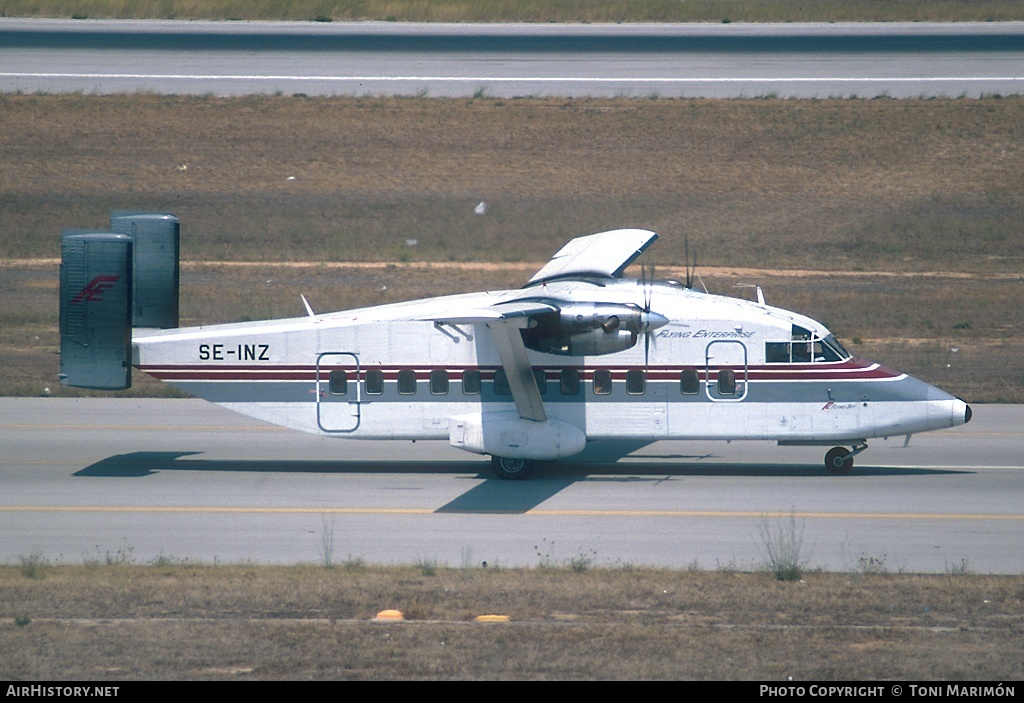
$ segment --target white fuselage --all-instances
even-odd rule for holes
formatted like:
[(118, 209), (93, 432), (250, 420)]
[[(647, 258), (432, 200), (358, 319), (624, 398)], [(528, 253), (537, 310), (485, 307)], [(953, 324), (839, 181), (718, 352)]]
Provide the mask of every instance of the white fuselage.
[(856, 443), (872, 437), (903, 435), (961, 424), (968, 418), (966, 403), (921, 381), (848, 355), (819, 323), (797, 314), (749, 301), (706, 294), (665, 283), (643, 285), (632, 279), (555, 281), (518, 290), (451, 296), (284, 320), (133, 332), (134, 364), (144, 372), (193, 394), (247, 415), (300, 430), (348, 439), (453, 439), (452, 418), (514, 411), (514, 400), (503, 377), (502, 360), (486, 324), (441, 322), (450, 311), (491, 307), (512, 301), (595, 301), (651, 308), (669, 321), (620, 352), (579, 356), (528, 349), (528, 354), (548, 418), (578, 429), (586, 439), (755, 439), (813, 443)]

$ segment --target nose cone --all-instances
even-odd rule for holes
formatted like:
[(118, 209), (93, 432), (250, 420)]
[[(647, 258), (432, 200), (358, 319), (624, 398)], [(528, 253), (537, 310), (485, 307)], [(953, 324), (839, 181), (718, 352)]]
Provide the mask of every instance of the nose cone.
[(641, 319), (643, 328), (647, 331), (650, 331), (664, 326), (669, 323), (669, 319), (665, 316), (653, 311), (645, 311), (642, 315)]
[[(961, 399), (957, 398), (954, 407), (954, 424), (966, 424), (971, 421), (973, 413), (971, 407)], [(962, 421), (957, 422), (958, 415), (962, 417)]]
[(971, 420), (973, 413), (970, 407), (966, 402), (959, 398), (954, 398), (949, 404), (951, 407), (950, 426), (956, 426), (966, 424)]

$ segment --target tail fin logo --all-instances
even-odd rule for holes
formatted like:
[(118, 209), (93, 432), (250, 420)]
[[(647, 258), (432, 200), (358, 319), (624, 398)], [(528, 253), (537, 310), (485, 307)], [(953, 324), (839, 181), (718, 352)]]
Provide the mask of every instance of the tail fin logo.
[(105, 275), (97, 275), (71, 300), (71, 304), (77, 304), (84, 301), (91, 302), (102, 302), (103, 298), (101, 293), (113, 287), (119, 279), (119, 276)]

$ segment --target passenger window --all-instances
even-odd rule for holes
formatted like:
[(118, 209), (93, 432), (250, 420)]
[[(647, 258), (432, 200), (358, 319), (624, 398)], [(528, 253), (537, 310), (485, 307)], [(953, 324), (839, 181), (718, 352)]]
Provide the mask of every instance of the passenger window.
[(403, 369), (398, 372), (398, 393), (405, 395), (411, 395), (416, 393), (417, 388), (416, 375), (414, 370), (410, 369)]
[(329, 375), (329, 391), (331, 395), (345, 395), (347, 392), (347, 372), (343, 369), (332, 369)]
[(479, 370), (464, 370), (462, 377), (462, 389), (464, 394), (469, 395), (476, 395), (481, 393), (481, 375)]
[(449, 379), (448, 372), (443, 369), (433, 369), (430, 373), (430, 390), (433, 395), (447, 395), (449, 391)]
[(560, 374), (560, 386), (561, 394), (567, 396), (579, 395), (579, 372), (575, 369), (563, 369)]
[(505, 371), (502, 369), (495, 370), (494, 381), (494, 390), (497, 395), (510, 395), (511, 391)]
[(541, 369), (534, 369), (533, 372), (534, 376), (540, 395), (545, 395), (547, 388), (547, 380), (545, 371)]
[(736, 385), (735, 372), (730, 369), (724, 369), (718, 372), (718, 391), (720, 395), (734, 395), (736, 392)]
[(634, 395), (639, 395), (645, 393), (645, 372), (641, 369), (629, 369), (626, 375), (626, 383), (627, 393)]
[(698, 374), (696, 368), (684, 368), (680, 374), (680, 389), (682, 394), (689, 395), (694, 395), (699, 392), (700, 386)]
[(364, 381), (366, 393), (372, 395), (383, 394), (383, 374), (381, 370), (377, 369), (371, 369), (366, 372)]
[(612, 390), (612, 381), (611, 372), (607, 370), (595, 370), (593, 373), (593, 385), (594, 393), (599, 395), (610, 394)]

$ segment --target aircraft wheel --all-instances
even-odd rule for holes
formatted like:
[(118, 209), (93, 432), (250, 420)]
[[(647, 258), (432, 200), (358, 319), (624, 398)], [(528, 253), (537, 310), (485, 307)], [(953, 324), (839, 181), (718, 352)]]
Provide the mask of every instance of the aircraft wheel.
[(839, 475), (843, 475), (851, 473), (854, 463), (853, 458), (848, 450), (842, 447), (835, 447), (829, 451), (826, 455), (824, 463), (827, 471), (832, 474)]
[(492, 456), (491, 460), (492, 468), (495, 473), (500, 479), (507, 480), (526, 480), (531, 474), (535, 465), (532, 460)]

